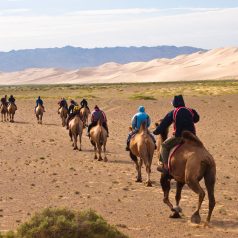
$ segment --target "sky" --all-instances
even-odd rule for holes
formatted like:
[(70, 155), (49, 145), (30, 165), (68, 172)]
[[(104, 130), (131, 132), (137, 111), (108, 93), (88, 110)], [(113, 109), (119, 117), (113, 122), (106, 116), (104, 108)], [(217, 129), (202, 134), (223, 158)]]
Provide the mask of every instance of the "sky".
[(223, 47), (227, 47), (238, 46), (238, 0), (178, 0), (116, 0), (23, 0), (0, 0), (0, 51), (6, 51), (22, 49), (62, 47), (68, 45), (87, 48), (102, 47), (125, 46), (155, 46), (162, 45), (191, 46), (208, 49)]

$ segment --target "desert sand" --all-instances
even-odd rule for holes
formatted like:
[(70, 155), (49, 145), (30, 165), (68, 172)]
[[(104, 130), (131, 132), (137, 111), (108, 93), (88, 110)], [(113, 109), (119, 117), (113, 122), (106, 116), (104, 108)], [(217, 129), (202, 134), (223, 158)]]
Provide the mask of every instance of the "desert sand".
[[(124, 96), (123, 91), (134, 93), (146, 87), (156, 89), (162, 86), (139, 86), (135, 85), (117, 89), (109, 88), (102, 88), (97, 91), (97, 97), (89, 99), (89, 107), (98, 104), (106, 112), (109, 122), (110, 136), (108, 142), (108, 163), (94, 161), (93, 149), (84, 131), (82, 147), (83, 151), (74, 151), (69, 140), (68, 132), (62, 126), (57, 110), (57, 99), (51, 91), (45, 101), (46, 112), (43, 119), (43, 125), (38, 125), (33, 110), (35, 102), (35, 98), (20, 90), (16, 91), (2, 89), (1, 93), (13, 93), (17, 95), (18, 110), (15, 119), (15, 123), (0, 123), (0, 171), (0, 230), (4, 231), (17, 228), (19, 224), (25, 221), (35, 212), (49, 206), (66, 207), (78, 210), (92, 208), (102, 215), (106, 219), (132, 238), (141, 238), (148, 237), (155, 238), (202, 237), (211, 238), (238, 237), (238, 177), (237, 172), (238, 166), (237, 143), (238, 139), (237, 108), (238, 94), (205, 95), (185, 96), (186, 104), (196, 109), (202, 117), (197, 127), (197, 133), (215, 159), (217, 166), (216, 205), (209, 228), (203, 226), (206, 218), (208, 206), (208, 200), (206, 195), (201, 211), (202, 225), (191, 225), (190, 218), (196, 207), (198, 198), (186, 185), (183, 191), (181, 203), (183, 210), (183, 219), (173, 220), (169, 218), (170, 212), (167, 206), (163, 204), (163, 196), (159, 181), (160, 174), (156, 170), (157, 158), (155, 154), (152, 169), (152, 176), (153, 188), (147, 188), (144, 183), (140, 184), (135, 183), (136, 170), (125, 149), (125, 143), (131, 118), (139, 105), (144, 105), (151, 116), (153, 122), (162, 117), (171, 109), (171, 96), (163, 96), (157, 94), (156, 100), (133, 100)], [(170, 198), (174, 203), (175, 189), (175, 184), (173, 181)], [(80, 98), (86, 95), (79, 90), (71, 91)], [(46, 92), (39, 89), (33, 93), (46, 96)], [(145, 181), (145, 168), (143, 168), (142, 174)], [(66, 92), (61, 91), (61, 97)], [(22, 96), (28, 95), (28, 99)], [(205, 188), (203, 181), (201, 186)]]
[(0, 85), (31, 84), (58, 84), (67, 83), (82, 84), (97, 83), (148, 82), (159, 82), (182, 81), (207, 80), (230, 79), (238, 79), (238, 48), (219, 48), (204, 52), (200, 52), (188, 55), (181, 55), (173, 59), (157, 59), (147, 62), (136, 62), (125, 64), (123, 65), (111, 62), (94, 68), (84, 68), (77, 70), (68, 70), (51, 68), (45, 69), (41, 69), (33, 68), (18, 72), (6, 73), (0, 73)]

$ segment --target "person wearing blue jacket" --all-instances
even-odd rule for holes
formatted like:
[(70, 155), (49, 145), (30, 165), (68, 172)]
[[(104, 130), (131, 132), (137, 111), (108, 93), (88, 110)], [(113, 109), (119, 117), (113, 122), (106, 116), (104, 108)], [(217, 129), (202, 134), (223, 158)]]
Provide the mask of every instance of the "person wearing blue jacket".
[[(149, 116), (145, 111), (145, 110), (144, 106), (140, 106), (138, 109), (138, 112), (133, 116), (132, 121), (132, 131), (133, 132), (129, 133), (127, 140), (127, 145), (126, 150), (129, 151), (129, 145), (131, 137), (136, 134), (139, 130), (142, 123), (145, 122), (146, 122), (147, 129), (150, 126), (151, 122), (151, 120)], [(155, 141), (155, 139), (153, 135), (152, 136), (154, 143)]]
[(170, 151), (173, 147), (181, 143), (182, 141), (182, 132), (185, 131), (189, 131), (194, 134), (196, 134), (194, 123), (197, 123), (199, 120), (199, 116), (197, 112), (193, 109), (186, 107), (185, 104), (182, 94), (174, 97), (172, 104), (175, 108), (167, 114), (164, 118), (160, 124), (153, 132), (154, 135), (158, 135), (162, 133), (173, 123), (174, 125), (174, 131), (173, 136), (169, 138), (162, 143), (161, 158), (161, 159), (163, 163), (163, 167), (157, 167), (158, 171), (166, 173), (168, 173), (168, 159)]
[(39, 96), (37, 100), (36, 99), (36, 104), (35, 109), (36, 111), (37, 106), (40, 105), (43, 107), (45, 113), (45, 109), (43, 105), (43, 101), (40, 96)]

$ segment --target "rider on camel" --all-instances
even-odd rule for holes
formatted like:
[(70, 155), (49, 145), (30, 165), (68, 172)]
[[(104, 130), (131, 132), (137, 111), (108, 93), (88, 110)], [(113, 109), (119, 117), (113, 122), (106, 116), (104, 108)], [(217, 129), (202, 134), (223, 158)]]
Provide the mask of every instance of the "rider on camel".
[(107, 132), (107, 137), (109, 137), (109, 130), (108, 130), (106, 114), (101, 110), (100, 110), (98, 106), (97, 105), (94, 107), (94, 111), (92, 113), (91, 120), (91, 124), (89, 124), (87, 134), (87, 136), (90, 136), (90, 131), (93, 127), (97, 125), (98, 120), (101, 120), (102, 124), (102, 125), (105, 129)]
[[(148, 129), (151, 123), (151, 120), (149, 116), (145, 111), (145, 110), (144, 106), (140, 106), (138, 109), (138, 112), (133, 116), (132, 121), (132, 130), (129, 134), (127, 140), (127, 142), (126, 151), (130, 151), (129, 146), (131, 138), (134, 135), (139, 131), (140, 127), (143, 122), (146, 122), (146, 126)], [(156, 141), (153, 135), (151, 133), (151, 138), (152, 138), (155, 144), (156, 144)]]
[(36, 99), (36, 104), (35, 109), (35, 111), (38, 106), (39, 105), (40, 105), (44, 108), (43, 109), (45, 113), (45, 109), (43, 105), (43, 101), (39, 95), (37, 101)]
[(66, 124), (67, 125), (66, 129), (69, 129), (69, 122), (76, 114), (74, 109), (77, 105), (78, 107), (78, 105), (75, 101), (71, 99), (70, 101), (70, 105), (68, 109), (68, 115), (69, 115), (67, 119)]
[(15, 103), (15, 99), (12, 94), (9, 98), (9, 103), (12, 103), (15, 107), (16, 111), (17, 109), (17, 107)]
[(169, 138), (162, 143), (161, 157), (162, 163), (163, 161), (163, 166), (158, 166), (158, 171), (168, 174), (168, 161), (170, 150), (181, 143), (182, 143), (182, 132), (185, 131), (189, 131), (194, 134), (196, 134), (194, 123), (197, 123), (199, 120), (199, 116), (197, 112), (193, 109), (191, 109), (185, 106), (184, 100), (182, 95), (177, 95), (179, 96), (175, 96), (172, 102), (174, 109), (167, 114), (161, 122), (160, 124), (153, 132), (154, 135), (158, 135), (162, 133), (173, 123), (174, 125), (174, 131), (173, 136)]
[(90, 110), (88, 106), (88, 103), (86, 99), (83, 99), (80, 103), (81, 107), (80, 110), (85, 107), (89, 110), (90, 113)]
[(7, 108), (8, 104), (7, 99), (7, 95), (5, 95), (2, 99), (1, 97), (1, 102), (3, 106), (4, 104)]
[(65, 98), (61, 98), (62, 99), (58, 102), (59, 108), (58, 109), (58, 113), (59, 115), (59, 110), (63, 107), (67, 109), (68, 112), (68, 107), (67, 102)]

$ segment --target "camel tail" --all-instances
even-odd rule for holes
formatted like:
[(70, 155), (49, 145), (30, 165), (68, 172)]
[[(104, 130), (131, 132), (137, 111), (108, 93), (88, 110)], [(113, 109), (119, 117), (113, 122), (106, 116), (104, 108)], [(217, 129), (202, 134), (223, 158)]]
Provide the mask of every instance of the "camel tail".
[(192, 133), (188, 131), (184, 131), (182, 134), (182, 138), (186, 141), (191, 142), (196, 145), (200, 147), (201, 147), (205, 146), (203, 144), (199, 139), (199, 138)]
[(105, 143), (104, 142), (103, 131), (101, 129), (99, 137), (99, 142), (101, 146)]

